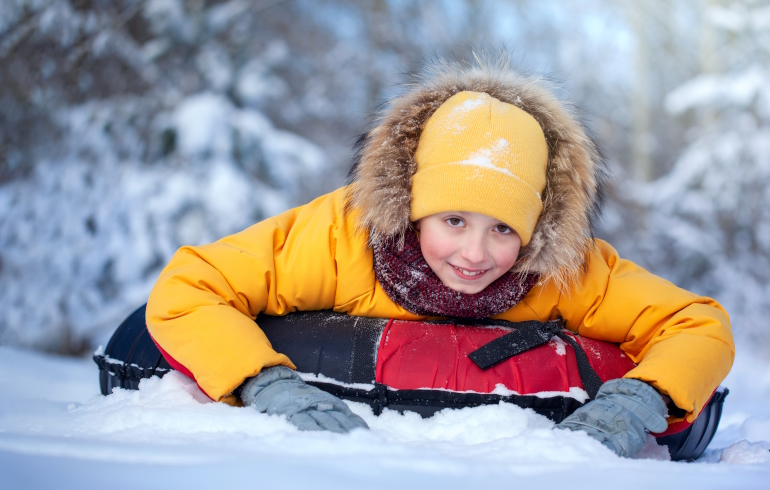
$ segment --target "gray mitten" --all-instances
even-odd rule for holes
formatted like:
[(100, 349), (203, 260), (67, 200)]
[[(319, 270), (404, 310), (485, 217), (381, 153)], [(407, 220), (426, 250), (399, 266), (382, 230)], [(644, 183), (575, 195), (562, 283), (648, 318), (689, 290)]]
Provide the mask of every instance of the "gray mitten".
[(597, 394), (596, 399), (581, 407), (558, 424), (559, 428), (584, 431), (620, 456), (631, 457), (643, 447), (646, 441), (646, 432), (663, 432), (667, 427), (667, 408), (660, 394), (651, 386), (641, 381), (633, 379), (622, 378), (609, 381), (603, 384)]
[(305, 383), (295, 371), (283, 366), (274, 366), (263, 370), (244, 384), (240, 395), (243, 403), (248, 406), (252, 406), (259, 411), (274, 415), (285, 415), (287, 420), (302, 430), (326, 430), (339, 433), (345, 433), (357, 428), (369, 428), (362, 418), (352, 413), (345, 403), (337, 397)]

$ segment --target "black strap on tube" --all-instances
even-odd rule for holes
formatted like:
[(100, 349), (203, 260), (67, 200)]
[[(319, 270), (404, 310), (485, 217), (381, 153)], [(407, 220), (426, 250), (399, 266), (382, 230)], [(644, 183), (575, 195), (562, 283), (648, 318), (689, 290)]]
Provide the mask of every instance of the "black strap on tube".
[(569, 344), (575, 352), (579, 375), (584, 388), (590, 399), (594, 399), (603, 382), (591, 365), (586, 354), (580, 345), (567, 335), (562, 332), (563, 320), (558, 319), (547, 322), (529, 321), (517, 323), (509, 323), (508, 325), (517, 328), (512, 332), (502, 336), (488, 343), (469, 354), (469, 358), (482, 369), (486, 369), (498, 363), (538, 346), (545, 344), (555, 335)]
[(517, 329), (488, 343), (469, 354), (469, 358), (482, 369), (486, 369), (509, 358), (546, 343), (555, 335), (561, 331), (562, 325), (562, 320), (554, 320), (546, 323), (531, 321), (509, 324)]
[(594, 399), (603, 382), (591, 365), (585, 352), (581, 346), (566, 334), (560, 332), (555, 334), (561, 339), (571, 345), (575, 353), (580, 378), (584, 388), (592, 401)]

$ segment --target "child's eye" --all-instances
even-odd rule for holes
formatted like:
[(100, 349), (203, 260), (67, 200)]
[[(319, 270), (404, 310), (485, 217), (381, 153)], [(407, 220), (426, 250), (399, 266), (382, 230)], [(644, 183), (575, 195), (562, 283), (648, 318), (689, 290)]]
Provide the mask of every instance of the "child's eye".
[(507, 225), (499, 224), (495, 226), (494, 230), (498, 232), (504, 234), (509, 233), (512, 231)]
[(450, 217), (445, 220), (450, 226), (455, 227), (462, 226), (464, 223), (462, 219), (455, 217)]

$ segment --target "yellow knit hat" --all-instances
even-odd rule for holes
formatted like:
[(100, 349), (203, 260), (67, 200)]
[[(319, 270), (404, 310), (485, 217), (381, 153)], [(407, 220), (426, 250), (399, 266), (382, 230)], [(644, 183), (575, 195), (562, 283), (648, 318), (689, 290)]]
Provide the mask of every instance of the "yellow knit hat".
[(498, 100), (485, 93), (465, 91), (456, 94), (443, 103), (428, 120), (421, 134), (415, 156), (418, 167), (412, 183), (411, 221), (437, 213), (451, 211), (475, 212), (493, 217), (510, 226), (519, 234), (523, 245), (528, 244), (542, 209), (541, 193), (545, 187), (548, 150), (544, 134), (539, 124), (532, 116), (515, 106)]

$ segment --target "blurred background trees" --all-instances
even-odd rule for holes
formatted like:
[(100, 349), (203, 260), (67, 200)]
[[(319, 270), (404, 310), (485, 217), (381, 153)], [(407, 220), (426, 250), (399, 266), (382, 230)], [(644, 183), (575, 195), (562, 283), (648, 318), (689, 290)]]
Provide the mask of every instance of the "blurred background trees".
[(179, 245), (211, 241), (341, 185), (349, 165), (351, 145), (380, 103), (399, 90), (398, 84), (434, 54), (470, 60), (471, 48), (506, 49), (517, 69), (551, 77), (560, 84), (560, 96), (578, 106), (614, 168), (615, 179), (601, 233), (624, 255), (682, 286), (720, 299), (731, 313), (736, 333), (769, 353), (770, 233), (768, 186), (770, 182), (770, 72), (770, 2), (755, 0), (626, 1), (618, 0), (424, 0), (4, 0), (0, 8), (0, 343), (68, 353), (85, 353), (106, 339), (123, 316), (142, 303), (161, 268)]

